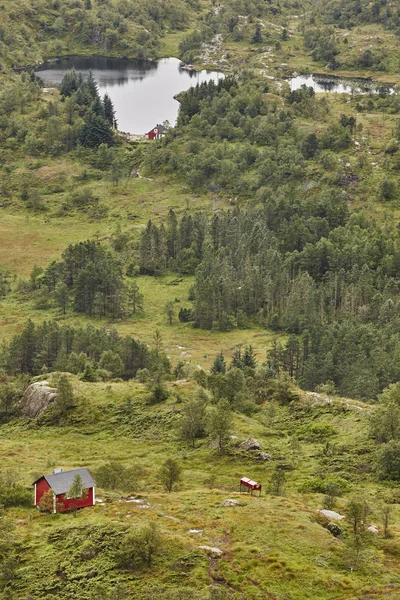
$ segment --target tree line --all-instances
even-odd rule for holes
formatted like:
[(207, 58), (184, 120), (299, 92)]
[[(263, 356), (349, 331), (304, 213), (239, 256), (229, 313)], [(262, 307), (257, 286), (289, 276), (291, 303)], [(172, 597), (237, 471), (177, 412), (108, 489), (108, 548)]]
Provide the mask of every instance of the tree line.
[[(29, 374), (34, 375), (50, 371), (64, 371), (83, 375), (86, 380), (96, 380), (96, 370), (103, 369), (108, 371), (110, 376), (119, 377), (126, 379), (134, 377), (139, 369), (147, 369), (151, 370), (158, 367), (160, 351), (154, 352), (143, 343), (130, 336), (121, 337), (115, 329), (108, 330), (97, 328), (91, 325), (84, 327), (75, 327), (68, 325), (59, 325), (55, 320), (36, 325), (29, 319), (20, 334), (14, 336), (10, 343), (3, 345), (0, 356), (1, 365), (5, 372), (10, 375)], [(164, 367), (168, 364), (163, 360)]]

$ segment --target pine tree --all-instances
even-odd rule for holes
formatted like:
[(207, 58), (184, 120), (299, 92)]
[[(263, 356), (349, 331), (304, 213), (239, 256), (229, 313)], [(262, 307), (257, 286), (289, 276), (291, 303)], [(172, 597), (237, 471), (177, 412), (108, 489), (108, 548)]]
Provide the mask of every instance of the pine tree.
[(232, 356), (232, 360), (230, 365), (230, 369), (234, 368), (243, 369), (244, 365), (243, 357), (242, 356), (241, 349), (239, 348), (235, 348), (235, 349)]
[(113, 145), (114, 141), (112, 130), (109, 124), (104, 117), (91, 111), (81, 131), (80, 140), (82, 145), (93, 148), (97, 147), (101, 144)]
[(244, 366), (254, 369), (256, 368), (257, 364), (254, 351), (252, 346), (251, 344), (247, 346), (246, 345), (245, 351), (243, 357), (243, 362)]
[(226, 370), (226, 365), (224, 357), (221, 351), (216, 357), (214, 361), (213, 365), (211, 368), (211, 373), (214, 374), (220, 373), (225, 374)]
[(92, 70), (90, 70), (86, 81), (86, 85), (93, 100), (99, 95), (97, 82), (95, 81)]
[(54, 422), (58, 424), (64, 421), (67, 415), (69, 410), (74, 406), (74, 398), (73, 389), (67, 375), (62, 375), (58, 381), (57, 390), (57, 394), (56, 399), (54, 403), (52, 413)]
[(61, 95), (68, 97), (78, 90), (79, 85), (79, 81), (74, 67), (71, 71), (67, 71), (63, 77), (60, 86), (60, 91)]
[(115, 118), (115, 111), (114, 106), (108, 94), (105, 94), (103, 98), (104, 114), (105, 118), (113, 128), (117, 129), (117, 122)]
[(37, 338), (35, 328), (33, 321), (29, 319), (24, 328), (21, 334), (20, 339), (20, 372), (34, 374), (35, 358)]
[(127, 304), (129, 311), (131, 315), (135, 315), (140, 312), (143, 312), (144, 309), (143, 304), (144, 296), (140, 292), (139, 287), (134, 280), (127, 288)]

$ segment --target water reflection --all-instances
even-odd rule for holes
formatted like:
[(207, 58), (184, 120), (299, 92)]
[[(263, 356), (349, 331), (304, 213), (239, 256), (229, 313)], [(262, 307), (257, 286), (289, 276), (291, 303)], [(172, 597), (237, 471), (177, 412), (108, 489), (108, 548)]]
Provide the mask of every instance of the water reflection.
[(291, 91), (299, 89), (304, 85), (308, 87), (312, 87), (316, 93), (320, 92), (343, 93), (356, 93), (360, 94), (375, 93), (381, 93), (383, 89), (388, 93), (394, 93), (394, 88), (381, 84), (380, 86), (372, 80), (355, 79), (334, 77), (334, 76), (315, 75), (303, 76), (298, 75), (288, 80)]
[(143, 134), (151, 129), (158, 123), (168, 120), (171, 124), (175, 124), (180, 104), (173, 98), (176, 94), (204, 81), (212, 80), (216, 82), (225, 76), (221, 73), (210, 71), (192, 71), (180, 68), (180, 61), (175, 58), (163, 59), (159, 61), (143, 61), (112, 58), (80, 57), (60, 60), (54, 63), (48, 63), (39, 68), (36, 73), (48, 86), (60, 83), (66, 71), (74, 68), (86, 76), (91, 69), (99, 87), (100, 94), (108, 93), (114, 103), (119, 129), (126, 132)]

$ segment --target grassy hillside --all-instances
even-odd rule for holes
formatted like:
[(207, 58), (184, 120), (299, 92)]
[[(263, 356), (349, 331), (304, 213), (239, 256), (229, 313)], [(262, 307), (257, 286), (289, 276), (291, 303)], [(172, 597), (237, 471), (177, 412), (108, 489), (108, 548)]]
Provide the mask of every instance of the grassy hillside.
[[(353, 2), (329, 4), (230, 0), (222, 5), (200, 1), (150, 2), (135, 0), (4, 1), (0, 20), (0, 596), (2, 600), (91, 599), (114, 600), (367, 600), (400, 598), (400, 521), (398, 485), (400, 478), (400, 375), (399, 202), (400, 187), (399, 98), (383, 89), (371, 94), (315, 95), (307, 88), (291, 94), (285, 78), (295, 72), (373, 77), (377, 82), (399, 84), (397, 14), (363, 2), (355, 18)], [(235, 77), (182, 94), (179, 121), (162, 142), (129, 142), (110, 131), (104, 104), (89, 82), (75, 82), (70, 89), (44, 91), (33, 75), (9, 70), (68, 54), (147, 58), (175, 55), (198, 66), (216, 66)], [(97, 505), (74, 513), (52, 515), (31, 507), (31, 482), (56, 467), (73, 468), (87, 466), (97, 481)], [(21, 416), (20, 401), (28, 384), (42, 379), (71, 390), (36, 420)], [(163, 485), (160, 468), (168, 457), (177, 461), (183, 476), (170, 494)], [(239, 495), (239, 479), (245, 475), (263, 483), (262, 496)], [(268, 456), (238, 448), (247, 438), (255, 438)], [(339, 531), (319, 511), (324, 508), (340, 512)], [(103, 143), (93, 136), (93, 123), (102, 126)], [(142, 556), (153, 543), (153, 560)], [(221, 506), (228, 498), (238, 505)]]
[[(289, 408), (276, 405), (274, 416), (267, 407), (251, 418), (241, 415), (235, 416), (233, 445), (254, 436), (274, 460), (261, 464), (255, 452), (239, 450), (233, 446), (224, 457), (207, 447), (208, 440), (200, 440), (194, 450), (178, 439), (178, 427), (182, 404), (177, 403), (175, 393), (187, 398), (194, 386), (188, 381), (172, 385), (173, 397), (161, 407), (146, 407), (141, 386), (137, 384), (85, 384), (73, 379), (74, 390), (78, 403), (61, 435), (58, 427), (38, 427), (27, 421), (14, 422), (2, 427), (0, 440), (4, 471), (23, 484), (56, 466), (72, 467), (87, 466), (92, 472), (108, 461), (131, 467), (136, 474), (132, 486), (115, 492), (97, 489), (98, 505), (71, 515), (46, 516), (33, 509), (9, 509), (8, 517), (16, 520), (18, 569), (14, 581), (7, 583), (12, 597), (50, 598), (55, 592), (62, 597), (92, 598), (101, 588), (105, 597), (117, 580), (121, 588), (121, 598), (147, 598), (178, 597), (189, 592), (200, 598), (213, 597), (212, 586), (218, 586), (220, 597), (255, 598), (368, 598), (396, 598), (400, 582), (396, 556), (398, 552), (397, 532), (400, 522), (397, 506), (393, 507), (391, 530), (393, 537), (385, 541), (380, 534), (366, 536), (358, 558), (349, 546), (351, 526), (348, 519), (340, 523), (345, 533), (342, 539), (336, 539), (324, 527), (324, 520), (318, 516), (324, 496), (313, 491), (324, 479), (340, 480), (345, 491), (334, 509), (345, 514), (349, 498), (356, 496), (367, 498), (373, 510), (367, 521), (381, 526), (379, 502), (389, 488), (377, 486), (368, 468), (369, 456), (373, 449), (366, 435), (369, 408), (335, 399), (328, 405), (324, 399), (304, 395)], [(138, 566), (131, 572), (116, 568), (115, 550), (127, 529), (150, 521), (160, 526), (162, 545), (151, 568)], [(170, 455), (179, 458), (184, 468), (182, 482), (171, 494), (164, 492), (158, 476), (159, 464)], [(238, 494), (238, 480), (245, 474), (263, 483), (265, 490), (261, 498)], [(271, 474), (278, 464), (284, 467), (287, 479), (284, 490), (278, 496), (268, 491)], [(210, 558), (201, 545), (220, 548), (224, 553), (220, 559)], [(222, 507), (221, 503), (228, 498), (239, 500), (237, 507)], [(131, 495), (139, 499), (137, 503), (123, 503), (120, 498)], [(127, 409), (127, 396), (134, 398), (132, 408)]]

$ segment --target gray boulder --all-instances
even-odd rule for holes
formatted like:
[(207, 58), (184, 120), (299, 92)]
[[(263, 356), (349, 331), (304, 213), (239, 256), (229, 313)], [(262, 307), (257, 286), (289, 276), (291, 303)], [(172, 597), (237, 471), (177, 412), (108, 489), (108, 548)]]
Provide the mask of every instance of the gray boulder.
[(243, 442), (239, 445), (239, 449), (247, 451), (252, 450), (261, 450), (261, 446), (259, 442), (253, 438), (249, 438)]
[(271, 461), (273, 460), (271, 455), (265, 452), (259, 452), (257, 456), (260, 461)]
[(240, 504), (237, 500), (233, 499), (225, 499), (221, 504), (222, 507), (228, 507), (235, 506), (239, 506)]
[(36, 418), (42, 415), (54, 401), (57, 394), (57, 389), (51, 387), (47, 381), (40, 381), (32, 384), (26, 389), (20, 405), (20, 410), (22, 415), (32, 418)]

